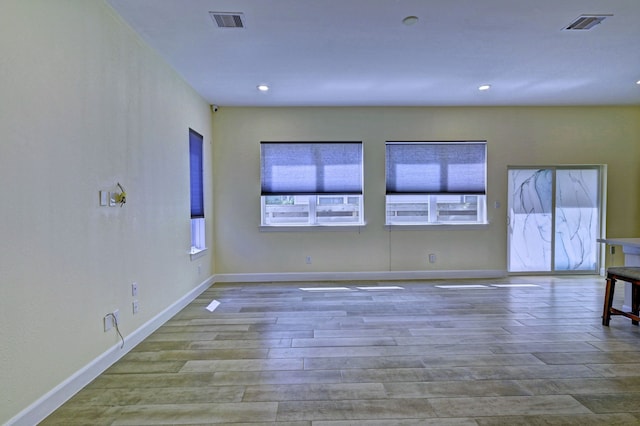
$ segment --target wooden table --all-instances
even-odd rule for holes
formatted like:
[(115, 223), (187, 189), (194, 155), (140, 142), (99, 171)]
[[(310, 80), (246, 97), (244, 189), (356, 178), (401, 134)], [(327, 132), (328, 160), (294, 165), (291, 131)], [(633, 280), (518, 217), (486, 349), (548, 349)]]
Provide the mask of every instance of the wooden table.
[[(640, 267), (640, 238), (605, 238), (603, 239), (598, 239), (597, 242), (613, 245), (622, 246), (624, 257), (624, 266), (636, 266)], [(625, 286), (625, 295), (623, 309), (630, 310), (632, 297), (631, 292), (631, 285), (627, 283)]]

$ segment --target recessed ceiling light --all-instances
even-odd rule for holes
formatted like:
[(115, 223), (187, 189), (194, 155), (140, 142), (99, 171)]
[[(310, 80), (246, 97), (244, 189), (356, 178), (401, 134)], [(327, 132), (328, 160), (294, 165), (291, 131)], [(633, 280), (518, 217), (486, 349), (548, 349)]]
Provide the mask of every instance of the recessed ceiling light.
[(406, 16), (402, 21), (403, 24), (407, 26), (410, 26), (416, 24), (419, 20), (420, 19), (416, 16)]
[(636, 81), (636, 84), (639, 85), (640, 85), (640, 80)]
[(266, 92), (270, 89), (268, 85), (264, 84), (261, 84), (257, 86), (257, 88), (259, 91)]
[(487, 84), (485, 84), (480, 86), (479, 85), (478, 90), (482, 91), (486, 91), (490, 89), (491, 87), (491, 85)]

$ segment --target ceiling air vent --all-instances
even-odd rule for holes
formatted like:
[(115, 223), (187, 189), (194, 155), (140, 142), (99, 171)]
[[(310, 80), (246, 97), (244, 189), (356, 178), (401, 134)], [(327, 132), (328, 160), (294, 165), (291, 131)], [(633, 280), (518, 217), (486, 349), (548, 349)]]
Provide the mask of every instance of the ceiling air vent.
[(570, 24), (562, 30), (568, 31), (579, 30), (590, 30), (595, 26), (599, 24), (606, 18), (614, 15), (582, 15), (579, 17)]
[(212, 18), (216, 25), (220, 28), (244, 28), (243, 13), (219, 12), (209, 12)]

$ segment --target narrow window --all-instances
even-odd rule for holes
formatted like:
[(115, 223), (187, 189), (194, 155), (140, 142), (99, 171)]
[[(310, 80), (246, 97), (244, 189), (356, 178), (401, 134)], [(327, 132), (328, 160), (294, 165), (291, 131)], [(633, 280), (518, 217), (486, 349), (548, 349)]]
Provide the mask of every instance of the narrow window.
[(387, 142), (386, 147), (386, 225), (474, 224), (486, 223), (486, 142)]
[(363, 225), (362, 142), (261, 142), (261, 221), (263, 226), (326, 226)]
[(205, 238), (205, 225), (204, 202), (203, 179), (203, 136), (189, 128), (190, 190), (191, 229), (191, 255), (196, 254), (206, 249)]

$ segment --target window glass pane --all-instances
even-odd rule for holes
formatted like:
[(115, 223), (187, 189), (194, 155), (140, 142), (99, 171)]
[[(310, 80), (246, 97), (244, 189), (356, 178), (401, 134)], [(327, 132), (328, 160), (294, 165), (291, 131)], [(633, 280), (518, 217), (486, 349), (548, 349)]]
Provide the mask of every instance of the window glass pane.
[(349, 197), (345, 196), (337, 197), (331, 197), (317, 196), (316, 219), (318, 224), (335, 223), (351, 223), (355, 224), (360, 223), (361, 219), (360, 214), (360, 203), (361, 197)]
[(512, 169), (508, 171), (509, 223), (509, 272), (540, 271), (551, 271), (552, 254), (551, 250), (552, 232), (552, 203), (553, 177), (552, 170), (546, 169)]
[(335, 196), (274, 196), (262, 197), (262, 224), (267, 226), (271, 225), (275, 226), (318, 225), (362, 224), (362, 196)]
[(387, 225), (402, 224), (468, 224), (485, 223), (484, 205), (486, 196), (469, 195), (388, 195), (386, 202), (386, 221)]
[(555, 236), (555, 250), (554, 257), (556, 270), (595, 271), (597, 267), (597, 246), (595, 242), (598, 236), (599, 174), (598, 169), (558, 169), (556, 173)]
[(437, 213), (437, 222), (456, 223), (477, 223), (479, 220), (479, 211), (478, 204), (479, 196), (463, 195), (436, 195)]
[(386, 198), (386, 224), (424, 224), (429, 222), (429, 196), (425, 195), (388, 195)]
[(263, 225), (297, 225), (309, 223), (309, 202), (307, 196), (271, 196), (267, 197), (262, 197), (263, 209)]
[(205, 218), (195, 218), (191, 220), (191, 254), (194, 254), (202, 250), (206, 250), (205, 237)]

